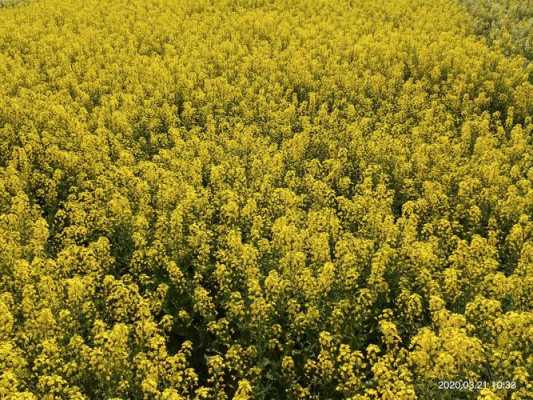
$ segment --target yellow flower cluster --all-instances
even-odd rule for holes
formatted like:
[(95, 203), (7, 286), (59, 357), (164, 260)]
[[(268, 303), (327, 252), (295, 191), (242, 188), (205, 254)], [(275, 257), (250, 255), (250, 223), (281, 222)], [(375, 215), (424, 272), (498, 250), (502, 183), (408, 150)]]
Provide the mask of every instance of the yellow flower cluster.
[[(533, 72), (531, 61), (533, 3), (519, 0), (29, 0), (0, 6), (0, 399), (13, 400), (296, 400), (525, 399), (533, 397)], [(441, 389), (438, 382), (489, 382), (471, 390)]]

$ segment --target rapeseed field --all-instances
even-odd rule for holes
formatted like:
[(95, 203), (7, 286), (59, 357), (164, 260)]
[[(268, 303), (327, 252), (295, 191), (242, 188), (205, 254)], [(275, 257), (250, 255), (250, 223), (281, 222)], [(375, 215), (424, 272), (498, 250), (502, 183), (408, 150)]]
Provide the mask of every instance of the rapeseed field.
[(533, 399), (533, 0), (27, 0), (2, 2), (0, 9), (0, 400), (266, 400), (301, 399), (336, 400)]

